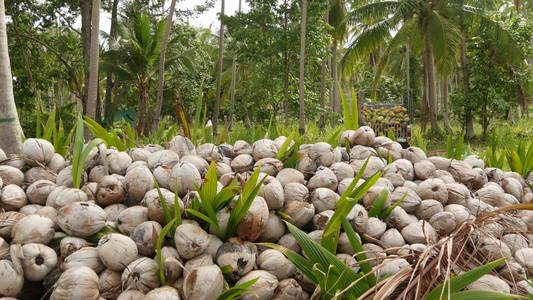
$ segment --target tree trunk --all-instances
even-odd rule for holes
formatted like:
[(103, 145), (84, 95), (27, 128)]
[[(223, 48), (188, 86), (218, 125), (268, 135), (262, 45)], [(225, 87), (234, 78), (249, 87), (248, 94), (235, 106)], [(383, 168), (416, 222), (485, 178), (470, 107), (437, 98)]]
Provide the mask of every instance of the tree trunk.
[(442, 81), (441, 86), (443, 98), (442, 99), (443, 107), (443, 111), (444, 127), (447, 134), (452, 133), (452, 129), (449, 120), (449, 107), (448, 103), (449, 99), (448, 80), (448, 76), (445, 76)]
[(156, 132), (158, 129), (160, 120), (160, 116), (163, 98), (164, 84), (164, 70), (166, 51), (170, 30), (172, 26), (172, 22), (175, 8), (176, 0), (172, 0), (167, 21), (161, 46), (160, 58), (159, 63), (158, 86), (158, 90), (156, 103), (156, 107), (152, 131), (152, 135), (155, 136)]
[(428, 104), (427, 100), (428, 88), (428, 74), (426, 64), (425, 62), (422, 67), (422, 82), (421, 86), (422, 90), (421, 109), (421, 113), (420, 117), (421, 121), (421, 134), (425, 134), (427, 128), (427, 124), (429, 112)]
[[(112, 72), (107, 72), (106, 79), (105, 101), (104, 110), (104, 116), (109, 118), (108, 122), (112, 125), (114, 116), (111, 116), (112, 97), (113, 87), (114, 85)], [(118, 6), (119, 0), (114, 0), (113, 3), (111, 19), (110, 35), (115, 39), (117, 38), (117, 16)]]
[(332, 75), (334, 83), (332, 88), (333, 92), (332, 97), (332, 101), (333, 105), (332, 108), (334, 112), (340, 112), (340, 108), (338, 104), (337, 96), (338, 86), (338, 76), (337, 65), (338, 67), (337, 60), (337, 41), (334, 37), (333, 48), (333, 52), (332, 71)]
[[(284, 65), (285, 69), (284, 80), (284, 93), (285, 99), (284, 103), (285, 103), (284, 107), (285, 119), (285, 126), (288, 127), (289, 123), (289, 76), (288, 55), (288, 50), (286, 46), (288, 42), (286, 41), (284, 52)], [(284, 30), (287, 31), (288, 29), (287, 5), (287, 1), (285, 0), (284, 21)]]
[(307, 7), (307, 0), (303, 0), (302, 11), (301, 32), (300, 59), (299, 63), (300, 63), (299, 89), (299, 103), (299, 132), (302, 136), (305, 132), (305, 114), (304, 91), (304, 82), (305, 60), (305, 53), (306, 31)]
[(82, 96), (82, 100), (83, 114), (86, 114), (87, 108), (87, 101), (89, 84), (90, 70), (90, 55), (91, 33), (91, 0), (80, 0), (81, 21), (82, 41), (82, 49), (84, 64), (84, 87)]
[[(326, 75), (326, 57), (323, 57), (321, 67), (321, 76), (320, 97), (320, 107), (322, 111), (320, 115), (319, 126), (320, 129), (324, 130), (325, 128), (325, 97)], [(328, 24), (328, 20), (329, 12), (326, 8), (325, 14), (324, 21), (327, 25)], [(323, 33), (327, 38), (327, 31), (328, 30), (324, 29)]]
[[(462, 70), (462, 74), (463, 92), (465, 97), (469, 90), (469, 79), (468, 66), (466, 44), (466, 27), (461, 21), (461, 54)], [(476, 137), (473, 126), (473, 117), (471, 109), (465, 106), (465, 139), (472, 139)]]
[(223, 59), (224, 37), (224, 25), (222, 19), (224, 15), (225, 0), (221, 0), (221, 20), (220, 24), (219, 45), (219, 55), (218, 64), (217, 77), (216, 94), (214, 110), (213, 115), (213, 122), (212, 120), (213, 128), (213, 136), (216, 137), (217, 135), (217, 131), (219, 111), (221, 92), (222, 70)]
[(428, 37), (425, 38), (426, 54), (426, 59), (425, 59), (427, 66), (427, 83), (428, 91), (427, 100), (429, 108), (430, 123), (433, 129), (438, 129), (437, 116), (437, 98), (436, 91), (435, 70), (434, 65), (433, 50)]
[(21, 154), (22, 141), (23, 133), (19, 121), (13, 93), (13, 85), (9, 54), (8, 51), (8, 43), (6, 27), (4, 0), (0, 0), (0, 147), (7, 155), (14, 154)]
[[(99, 54), (99, 21), (101, 0), (93, 0), (92, 9), (91, 32), (90, 61), (90, 72), (88, 93), (86, 109), (86, 116), (94, 120), (96, 115), (96, 111), (97, 101), (99, 101), (98, 92), (98, 84), (99, 78), (98, 74)], [(94, 134), (85, 126), (84, 136), (86, 140), (92, 139)]]

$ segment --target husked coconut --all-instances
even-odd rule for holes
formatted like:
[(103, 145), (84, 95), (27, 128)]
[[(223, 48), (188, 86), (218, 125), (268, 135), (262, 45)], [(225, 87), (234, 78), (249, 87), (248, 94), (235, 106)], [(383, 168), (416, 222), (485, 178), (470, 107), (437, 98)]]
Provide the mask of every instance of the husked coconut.
[(132, 162), (128, 167), (126, 171), (126, 173), (127, 173), (135, 168), (143, 166), (148, 168), (148, 166), (147, 162), (141, 161), (135, 161), (137, 162)]
[(188, 191), (196, 191), (196, 185), (199, 189), (201, 186), (201, 179), (200, 174), (194, 165), (191, 163), (185, 161), (178, 163), (173, 167), (169, 177), (169, 186), (171, 191), (175, 192), (175, 185), (177, 180), (178, 194), (181, 198), (186, 195)]
[(99, 274), (99, 286), (100, 296), (102, 297), (116, 299), (121, 294), (122, 290), (121, 273), (119, 272), (113, 271), (109, 269), (106, 269)]
[(469, 155), (471, 156), (467, 156), (463, 161), (468, 164), (472, 166), (472, 168), (478, 168), (483, 169), (485, 168), (485, 164), (483, 159), (476, 155)]
[(424, 150), (421, 149), (413, 146), (408, 148), (403, 151), (403, 158), (408, 160), (413, 164), (414, 164), (420, 161), (427, 160), (427, 157), (424, 151)]
[(434, 164), (437, 170), (443, 170), (447, 171), (450, 166), (452, 161), (451, 159), (439, 156), (433, 156), (428, 158), (429, 161)]
[(42, 205), (34, 204), (29, 204), (20, 208), (18, 211), (19, 212), (25, 215), (30, 215), (35, 214), (35, 213), (38, 209), (43, 207)]
[(315, 208), (311, 203), (296, 201), (290, 201), (285, 201), (285, 203), (282, 212), (290, 216), (290, 218), (286, 221), (299, 228), (304, 226), (311, 221), (315, 213)]
[(172, 169), (171, 167), (164, 166), (160, 166), (153, 170), (153, 175), (156, 180), (160, 188), (170, 189), (170, 182), (169, 177), (170, 179), (170, 173)]
[(276, 242), (284, 235), (286, 226), (285, 225), (275, 211), (271, 210), (269, 212), (269, 217), (267, 222), (265, 226), (263, 234), (259, 237), (258, 241), (265, 242)]
[[(183, 271), (183, 261), (175, 248), (169, 246), (165, 246), (161, 248), (161, 258), (163, 261), (163, 270), (166, 281), (170, 280), (174, 280), (176, 278), (180, 277)], [(158, 263), (158, 257), (159, 256), (155, 255), (154, 262)]]
[(14, 184), (20, 186), (21, 186), (24, 180), (24, 173), (19, 169), (9, 165), (0, 165), (0, 177), (2, 180), (4, 187), (5, 185)]
[(523, 197), (523, 191), (522, 184), (516, 179), (512, 177), (504, 177), (502, 181), (502, 186), (504, 191), (509, 194), (513, 195), (520, 202), (521, 202)]
[(263, 188), (262, 186), (263, 194), (264, 198), (268, 206), (269, 210), (275, 210), (279, 209), (283, 206), (285, 198), (283, 186), (279, 182), (277, 179), (271, 176), (268, 176), (263, 183)]
[(491, 212), (495, 210), (495, 208), (491, 205), (476, 198), (472, 198), (467, 201), (466, 206), (469, 211), (472, 215), (477, 216), (481, 215), (485, 213)]
[(310, 178), (307, 184), (308, 190), (312, 191), (315, 189), (323, 187), (324, 188), (330, 188), (333, 192), (337, 190), (338, 183), (337, 178), (333, 172), (327, 167), (319, 166), (314, 176)]
[(162, 227), (159, 223), (152, 221), (147, 221), (138, 225), (133, 231), (130, 236), (133, 241), (134, 241), (139, 253), (146, 256), (152, 256), (155, 252), (154, 247), (154, 243), (156, 243), (157, 239), (161, 232)]
[(443, 211), (443, 206), (439, 201), (432, 199), (425, 199), (427, 200), (422, 200), (419, 207), (418, 207), (414, 213), (419, 219), (423, 219), (427, 221), (434, 215)]
[(427, 244), (432, 244), (437, 241), (437, 237), (436, 233), (434, 229), (429, 222), (422, 220), (418, 222), (409, 224), (401, 230), (402, 235), (407, 243), (412, 244), (416, 243)]
[(54, 235), (54, 223), (51, 219), (37, 215), (28, 215), (30, 216), (25, 216), (18, 220), (11, 228), (11, 232), (12, 244), (16, 244), (39, 243), (47, 245), (53, 239)]
[(302, 288), (294, 278), (287, 278), (280, 281), (279, 282), (278, 286), (275, 290), (272, 299), (276, 299), (297, 300), (303, 299), (303, 292)]
[(340, 198), (340, 196), (329, 188), (324, 188), (320, 187), (322, 188), (318, 188), (311, 192), (309, 202), (312, 203), (315, 208), (315, 212), (319, 213), (326, 210), (333, 210), (337, 204)]
[(49, 169), (53, 172), (57, 174), (60, 171), (65, 167), (65, 159), (60, 154), (56, 153), (55, 153), (50, 160), (46, 166)]
[(477, 168), (473, 168), (472, 171), (475, 175), (473, 179), (468, 182), (467, 185), (469, 189), (476, 190), (482, 187), (482, 186), (488, 182), (488, 179), (483, 169)]
[(388, 247), (399, 247), (404, 245), (405, 241), (403, 237), (399, 231), (395, 228), (390, 228), (381, 235), (380, 240), (382, 243)]
[(185, 264), (183, 269), (185, 276), (193, 270), (199, 267), (213, 265), (214, 263), (212, 257), (208, 254), (204, 253), (197, 256), (193, 258), (188, 260)]
[(348, 214), (346, 217), (348, 221), (354, 230), (358, 233), (363, 233), (365, 232), (368, 225), (368, 213), (364, 206), (360, 204), (356, 204)]
[(500, 206), (504, 201), (505, 193), (501, 186), (493, 182), (489, 182), (475, 192), (476, 198), (484, 202), (493, 206)]
[(83, 202), (76, 203), (72, 203), (65, 206), (58, 210), (58, 224), (67, 234), (79, 237), (88, 237), (100, 231), (105, 225), (106, 218), (107, 216), (105, 212), (102, 208), (95, 204)]
[(150, 170), (146, 166), (142, 166), (133, 169), (126, 173), (125, 180), (125, 187), (127, 194), (126, 204), (131, 206), (136, 205), (142, 200), (147, 192), (155, 188), (155, 184), (153, 180), (153, 176)]
[[(72, 164), (62, 169), (58, 174), (56, 178), (55, 182), (58, 186), (73, 187), (73, 185)], [(86, 178), (86, 174), (84, 173), (83, 172), (81, 180), (81, 184), (82, 184), (89, 178)]]
[(328, 167), (335, 163), (336, 159), (336, 155), (331, 145), (327, 143), (323, 142), (319, 142), (314, 144), (309, 150), (308, 154), (311, 159), (315, 162), (317, 166), (321, 166)]
[(273, 249), (268, 249), (260, 253), (257, 259), (257, 264), (260, 269), (268, 272), (275, 276), (279, 281), (287, 277), (289, 271), (289, 267), (288, 260), (282, 253), (277, 250)]
[(355, 174), (353, 169), (349, 164), (338, 162), (340, 163), (335, 163), (330, 166), (329, 169), (336, 175), (338, 182), (341, 182), (343, 179), (348, 178), (354, 178)]
[(57, 176), (57, 174), (46, 168), (38, 166), (31, 168), (24, 173), (24, 182), (28, 184), (31, 184), (39, 180), (46, 180), (55, 181)]
[(106, 212), (107, 216), (106, 220), (115, 222), (116, 219), (119, 214), (124, 210), (128, 208), (127, 206), (121, 203), (116, 203), (105, 207), (104, 210)]
[(392, 205), (399, 201), (403, 198), (402, 202), (397, 205), (401, 207), (408, 213), (414, 212), (419, 206), (422, 200), (413, 190), (405, 187), (398, 187), (390, 194), (390, 198)]
[(252, 155), (255, 161), (258, 161), (264, 158), (275, 158), (277, 154), (278, 150), (276, 143), (269, 139), (263, 139), (256, 141), (252, 146)]
[(73, 203), (86, 202), (88, 201), (88, 197), (86, 193), (79, 189), (72, 188), (68, 188), (61, 186), (57, 186), (49, 195), (46, 202), (46, 206), (51, 206), (57, 209), (59, 209), (69, 204)]
[[(287, 137), (285, 136), (280, 136), (275, 139), (274, 138), (274, 142), (277, 148), (280, 149), (285, 142), (287, 141)], [(291, 140), (289, 143), (289, 144), (288, 148), (292, 147), (295, 143), (294, 140)]]
[(453, 177), (448, 171), (444, 170), (438, 170), (437, 168), (436, 173), (436, 178), (438, 178), (442, 180), (445, 184), (452, 183), (456, 183)]
[(21, 263), (24, 270), (24, 276), (26, 280), (33, 281), (40, 281), (44, 279), (48, 273), (49, 273), (56, 267), (58, 260), (56, 252), (51, 248), (43, 244), (33, 243), (29, 243), (22, 246), (23, 257), (21, 257)]
[(97, 188), (96, 197), (96, 201), (99, 205), (104, 206), (115, 203), (120, 203), (125, 199), (126, 195), (126, 191), (121, 182), (116, 177), (110, 176), (104, 176), (98, 184)]
[(140, 291), (146, 293), (160, 286), (159, 277), (159, 271), (158, 264), (151, 259), (146, 257), (142, 257), (130, 263), (124, 270), (121, 277), (124, 290), (135, 289)]
[(133, 162), (138, 161), (143, 161), (148, 162), (148, 157), (152, 154), (149, 151), (141, 148), (133, 148), (129, 149), (129, 154), (132, 159)]
[(254, 163), (253, 171), (260, 167), (260, 172), (263, 173), (268, 173), (272, 176), (276, 176), (279, 171), (283, 169), (283, 163), (279, 160), (275, 158), (264, 158)]
[(436, 169), (434, 165), (430, 162), (427, 160), (422, 160), (415, 163), (414, 164), (414, 168), (415, 178), (419, 180), (425, 180), (430, 178), (434, 178), (436, 175)]
[(40, 216), (49, 218), (50, 219), (54, 222), (54, 230), (60, 229), (59, 228), (59, 226), (57, 222), (57, 211), (55, 208), (48, 206), (43, 206), (41, 207), (35, 211), (35, 214)]
[(87, 299), (96, 300), (99, 296), (99, 279), (97, 274), (90, 268), (83, 266), (78, 266), (69, 269), (62, 273), (54, 287), (54, 289), (50, 297), (51, 300), (68, 299)]
[(300, 183), (296, 182), (291, 182), (286, 185), (284, 191), (283, 195), (285, 199), (285, 202), (290, 201), (294, 201), (307, 202), (309, 199), (309, 189), (304, 185)]
[(520, 204), (520, 201), (514, 196), (510, 194), (506, 193), (504, 194), (504, 198), (502, 201), (501, 206), (504, 207), (510, 205), (516, 204)]
[(350, 160), (365, 160), (368, 156), (378, 157), (378, 154), (376, 150), (372, 147), (365, 146), (359, 145), (357, 145), (350, 149)]
[(232, 271), (226, 274), (229, 278), (233, 280), (237, 280), (246, 274), (251, 271), (256, 263), (256, 257), (250, 248), (242, 244), (238, 243), (230, 242), (226, 242), (219, 247), (216, 254), (216, 261), (217, 265), (221, 267), (227, 265), (232, 267)]
[(312, 220), (312, 225), (314, 230), (324, 230), (334, 213), (334, 211), (332, 210), (325, 210), (321, 212), (316, 214), (315, 215)]
[(441, 211), (433, 215), (429, 220), (429, 222), (433, 227), (439, 236), (445, 236), (449, 234), (455, 230), (457, 226), (457, 222), (454, 215), (450, 212), (445, 212)]
[(209, 165), (206, 160), (198, 156), (194, 155), (187, 155), (182, 157), (181, 157), (180, 161), (186, 161), (191, 163), (196, 166), (202, 178), (207, 174), (209, 167)]
[[(369, 208), (373, 206), (375, 201), (379, 195), (384, 189), (383, 187), (379, 187), (375, 185), (369, 189), (363, 196), (363, 203), (366, 208)], [(385, 209), (391, 206), (390, 194), (389, 192), (383, 206), (384, 210)]]
[(253, 169), (254, 164), (254, 160), (252, 156), (247, 154), (242, 154), (240, 155), (239, 155), (233, 159), (230, 165), (232, 169), (236, 172), (240, 172), (249, 171)]
[[(370, 156), (366, 167), (361, 178), (366, 179), (370, 177), (375, 173), (384, 167), (385, 165), (384, 161), (380, 158), (372, 156)], [(357, 175), (361, 170), (366, 160), (352, 160), (351, 159), (350, 164), (354, 170), (354, 171)]]
[(116, 218), (116, 223), (117, 227), (120, 231), (122, 233), (129, 236), (137, 226), (141, 223), (149, 220), (148, 211), (148, 207), (138, 206), (132, 206), (125, 209), (118, 214)]
[(448, 200), (447, 204), (459, 204), (465, 206), (470, 198), (471, 198), (470, 192), (466, 186), (460, 183), (448, 183), (447, 182), (446, 187), (448, 191)]
[(97, 188), (98, 184), (95, 182), (88, 182), (81, 187), (81, 191), (83, 191), (87, 196), (88, 201), (96, 201)]
[(147, 160), (148, 166), (152, 171), (156, 169), (157, 167), (162, 166), (172, 167), (173, 166), (179, 161), (179, 156), (175, 151), (169, 150), (161, 150), (163, 151), (158, 151), (149, 155)]
[(472, 290), (489, 291), (509, 294), (511, 291), (510, 286), (506, 282), (499, 278), (493, 275), (488, 274), (484, 275), (473, 283), (468, 286), (468, 290)]
[(174, 237), (175, 244), (177, 249), (180, 256), (186, 259), (192, 258), (204, 252), (208, 245), (209, 240), (208, 235), (201, 227), (191, 224), (182, 224), (177, 227)]
[(374, 267), (382, 263), (384, 258), (386, 257), (386, 253), (385, 253), (383, 248), (375, 244), (369, 243), (363, 243), (362, 247), (367, 257), (368, 261), (372, 267)]
[(472, 167), (468, 164), (464, 162), (460, 161), (454, 161), (456, 160), (452, 161), (447, 171), (451, 174), (456, 182), (458, 182), (462, 183), (466, 185), (472, 180), (476, 179), (476, 174), (473, 172)]
[(218, 147), (220, 154), (225, 158), (231, 159), (231, 151), (233, 148), (232, 144), (224, 143), (222, 145), (221, 143)]
[(179, 157), (182, 157), (188, 155), (196, 155), (196, 150), (192, 142), (187, 138), (181, 135), (176, 135), (168, 144), (168, 149), (173, 151), (179, 155)]
[(502, 170), (497, 168), (487, 168), (483, 170), (487, 176), (488, 180), (492, 182), (496, 182), (496, 183), (500, 184), (504, 177), (504, 174)]
[(231, 158), (235, 158), (237, 156), (241, 154), (246, 154), (251, 155), (253, 151), (252, 146), (249, 145), (246, 141), (242, 140), (239, 140), (235, 142), (232, 149), (231, 150)]
[(91, 170), (89, 173), (88, 181), (90, 182), (94, 182), (98, 183), (103, 177), (108, 175), (108, 173), (106, 167), (101, 165), (98, 165), (91, 169)]
[(304, 175), (299, 171), (295, 169), (290, 168), (286, 168), (282, 170), (276, 175), (276, 178), (281, 184), (285, 189), (286, 184), (293, 183), (298, 183), (303, 184), (304, 182)]
[(251, 300), (255, 299), (262, 300), (269, 300), (273, 296), (274, 292), (278, 285), (278, 280), (275, 276), (270, 273), (266, 271), (260, 270), (254, 270), (243, 276), (240, 280), (236, 282), (236, 285), (242, 284), (255, 278), (259, 278), (253, 285), (247, 288), (255, 293), (247, 292), (242, 294), (241, 297), (242, 300)]
[(114, 174), (125, 175), (128, 167), (132, 162), (132, 160), (130, 156), (125, 152), (112, 152), (107, 154), (108, 169), (110, 174)]
[(401, 174), (405, 181), (406, 180), (412, 181), (414, 178), (414, 169), (413, 164), (409, 161), (405, 159), (402, 158), (395, 161), (391, 164), (396, 166), (396, 173)]
[(452, 213), (457, 223), (457, 227), (470, 218), (470, 213), (466, 207), (462, 205), (458, 204), (449, 204), (444, 207), (444, 211)]
[(513, 254), (518, 250), (524, 248), (529, 248), (530, 246), (529, 245), (530, 243), (523, 235), (511, 233), (504, 235), (501, 239), (501, 241), (506, 243), (506, 244), (509, 248), (512, 254)]
[(379, 219), (374, 217), (369, 217), (368, 219), (368, 223), (365, 232), (365, 234), (370, 236), (376, 239), (379, 239), (384, 232), (385, 232), (387, 228), (387, 224)]
[(354, 144), (356, 143), (351, 143), (355, 140), (354, 139), (355, 130), (345, 130), (341, 135), (340, 140), (340, 144), (343, 148), (344, 147), (348, 144), (350, 145), (350, 148), (356, 145)]
[(418, 196), (423, 200), (428, 199), (432, 199), (436, 200), (442, 204), (446, 204), (448, 200), (448, 191), (445, 183), (441, 179), (437, 178), (429, 178), (419, 184), (415, 190)]
[(179, 295), (178, 290), (172, 287), (168, 286), (162, 286), (164, 287), (157, 288), (149, 292), (144, 296), (143, 300), (166, 300), (179, 299)]
[(30, 160), (36, 161), (41, 164), (46, 165), (51, 159), (55, 152), (54, 146), (48, 141), (43, 139), (37, 138), (27, 138), (22, 145), (22, 154), (25, 158), (29, 160), (28, 164), (32, 166), (38, 165)]
[(217, 176), (221, 176), (228, 173), (232, 173), (233, 171), (230, 165), (226, 163), (222, 162), (216, 162), (216, 166)]
[[(167, 206), (172, 218), (174, 218), (175, 194), (166, 189), (161, 188), (160, 190), (154, 189), (151, 190), (146, 193), (142, 203), (147, 206), (150, 220), (155, 221), (162, 225), (166, 225), (167, 223), (163, 207), (159, 194), (160, 191)], [(177, 201), (180, 208), (180, 212), (184, 212), (184, 204), (178, 197)]]
[[(351, 184), (353, 182), (354, 178), (344, 178), (338, 185), (337, 192), (339, 195), (343, 195), (347, 190)], [(359, 187), (359, 186), (365, 182), (365, 180), (363, 179), (358, 179), (360, 180), (356, 183), (355, 188)]]
[(155, 144), (148, 144), (143, 147), (143, 149), (151, 153), (153, 153), (159, 151), (164, 150), (162, 146)]
[(24, 191), (21, 187), (13, 184), (9, 184), (2, 189), (0, 199), (0, 208), (8, 211), (12, 210), (14, 211), (18, 210), (27, 204), (28, 200)]
[(235, 233), (237, 236), (244, 240), (252, 241), (252, 242), (259, 238), (262, 234), (269, 218), (269, 211), (268, 206), (265, 200), (261, 196), (256, 196), (253, 201), (249, 209), (245, 214), (241, 221), (237, 225)]
[(354, 133), (348, 137), (350, 140), (350, 144), (353, 145), (374, 146), (375, 142), (375, 133), (373, 129), (371, 127), (367, 126), (360, 126)]
[(522, 266), (513, 259), (511, 258), (506, 261), (498, 272), (500, 276), (512, 282), (515, 282), (527, 276), (526, 272), (523, 266)]
[(192, 272), (185, 276), (183, 284), (183, 295), (185, 300), (190, 300), (194, 299), (203, 300), (214, 299), (224, 291), (224, 277), (219, 267), (215, 265), (210, 266), (203, 266), (191, 271)]
[(533, 261), (531, 258), (533, 254), (533, 248), (521, 248), (523, 249), (516, 250), (513, 255), (514, 259), (521, 265), (525, 268), (527, 272), (532, 272), (533, 270)]
[(74, 252), (67, 257), (65, 259), (61, 266), (61, 268), (65, 271), (72, 268), (80, 266), (85, 266), (91, 268), (94, 272), (99, 273), (103, 271), (106, 267), (102, 262), (99, 256), (99, 253), (97, 249), (93, 247), (84, 247)]
[(307, 180), (313, 176), (317, 168), (317, 166), (314, 160), (312, 159), (307, 155), (303, 155), (299, 161), (298, 162), (297, 170), (303, 174), (304, 175), (304, 179)]
[(393, 161), (395, 161), (402, 158), (403, 156), (403, 148), (400, 143), (392, 141), (389, 141), (382, 144), (381, 145), (378, 149), (378, 150), (383, 158), (387, 157), (390, 153), (390, 155)]

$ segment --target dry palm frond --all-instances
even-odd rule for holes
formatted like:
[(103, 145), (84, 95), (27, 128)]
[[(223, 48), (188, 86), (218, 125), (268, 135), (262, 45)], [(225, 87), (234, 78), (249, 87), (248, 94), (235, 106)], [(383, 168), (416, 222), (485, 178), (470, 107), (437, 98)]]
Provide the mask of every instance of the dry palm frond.
[[(407, 259), (411, 264), (412, 268), (404, 268), (397, 273), (379, 282), (376, 286), (362, 295), (360, 299), (423, 299), (435, 288), (440, 284), (449, 281), (452, 277), (490, 262), (493, 258), (480, 255), (478, 248), (483, 239), (490, 238), (501, 238), (499, 230), (492, 230), (491, 224), (503, 225), (506, 233), (525, 233), (512, 214), (518, 210), (533, 210), (533, 204), (518, 204), (508, 206), (480, 216), (473, 220), (465, 222), (447, 237), (443, 238), (438, 242), (429, 246), (424, 252), (413, 251), (408, 255), (403, 255), (396, 257)], [(514, 293), (527, 296), (527, 291), (513, 282), (505, 280), (512, 288)], [(450, 290), (444, 289), (441, 297), (447, 296)], [(387, 253), (399, 249), (386, 249)], [(374, 269), (380, 269), (380, 265)], [(385, 258), (381, 256), (380, 261)], [(391, 259), (390, 255), (386, 259)]]

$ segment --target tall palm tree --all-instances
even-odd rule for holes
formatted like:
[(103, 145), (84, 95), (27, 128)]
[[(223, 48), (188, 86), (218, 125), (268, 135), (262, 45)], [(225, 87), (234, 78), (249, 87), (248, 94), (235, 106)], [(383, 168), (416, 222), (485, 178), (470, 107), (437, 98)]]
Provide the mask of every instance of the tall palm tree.
[(222, 78), (222, 70), (224, 42), (224, 25), (223, 20), (225, 5), (225, 0), (221, 0), (221, 12), (220, 21), (219, 44), (218, 62), (217, 77), (216, 94), (215, 105), (213, 115), (213, 136), (217, 136), (217, 131), (219, 110)]
[[(427, 102), (429, 110), (429, 115), (432, 127), (437, 128), (437, 111), (435, 71), (441, 74), (450, 74), (457, 62), (460, 55), (461, 33), (458, 16), (473, 20), (481, 24), (481, 30), (489, 32), (495, 35), (500, 46), (497, 50), (501, 56), (505, 55), (518, 57), (519, 51), (512, 39), (497, 23), (484, 16), (480, 1), (458, 0), (401, 0), (370, 3), (356, 8), (349, 13), (345, 21), (354, 24), (361, 24), (365, 27), (352, 41), (343, 59), (354, 58), (363, 58), (376, 48), (385, 45), (383, 53), (378, 63), (374, 86), (376, 85), (392, 52), (407, 44), (418, 45), (422, 53), (422, 64), (428, 79), (422, 82), (423, 90), (427, 87)], [(390, 32), (397, 32), (392, 37)]]
[(117, 46), (102, 54), (103, 62), (99, 65), (103, 69), (113, 72), (119, 82), (134, 84), (139, 94), (139, 102), (135, 124), (137, 134), (149, 134), (149, 125), (147, 121), (147, 106), (150, 101), (149, 94), (150, 83), (154, 78), (157, 73), (161, 44), (163, 38), (165, 26), (165, 22), (159, 22), (152, 27), (150, 17), (144, 12), (128, 11), (123, 21), (118, 28), (118, 42), (108, 36), (110, 43)]
[(5, 12), (5, 7), (4, 0), (0, 0), (0, 92), (0, 148), (7, 154), (21, 154), (22, 140), (23, 133), (19, 121), (14, 98), (13, 89), (13, 83), (10, 64), (10, 60), (8, 50), (8, 43), (6, 27)]
[(302, 0), (302, 13), (301, 28), (301, 32), (300, 39), (301, 37), (300, 55), (299, 68), (300, 66), (299, 85), (299, 132), (302, 136), (305, 132), (305, 119), (304, 84), (305, 59), (305, 50), (306, 32), (307, 10), (307, 0)]
[(347, 14), (346, 5), (345, 0), (329, 0), (330, 8), (327, 19), (329, 24), (333, 28), (333, 32), (331, 33), (333, 40), (332, 55), (333, 53), (331, 71), (331, 76), (333, 79), (333, 90), (331, 94), (330, 104), (334, 112), (340, 112), (340, 100), (338, 96), (339, 90), (339, 81), (338, 60), (339, 44), (343, 41), (348, 30), (347, 24), (343, 21)]
[[(98, 91), (98, 84), (99, 78), (98, 74), (99, 56), (99, 27), (101, 0), (93, 0), (92, 5), (91, 32), (90, 61), (90, 72), (86, 115), (94, 120), (96, 116), (96, 108), (99, 100)], [(85, 128), (84, 135), (87, 140), (93, 136), (91, 131), (86, 126)]]

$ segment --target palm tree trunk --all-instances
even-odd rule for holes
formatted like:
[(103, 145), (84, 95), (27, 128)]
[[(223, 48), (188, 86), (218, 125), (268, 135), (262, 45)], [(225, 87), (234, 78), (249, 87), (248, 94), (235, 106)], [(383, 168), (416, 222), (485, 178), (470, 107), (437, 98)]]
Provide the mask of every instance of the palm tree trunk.
[(442, 81), (442, 85), (441, 87), (443, 96), (442, 100), (443, 106), (443, 115), (445, 131), (450, 134), (452, 130), (449, 120), (449, 107), (448, 103), (449, 99), (448, 80), (448, 76), (445, 76)]
[(155, 136), (156, 132), (158, 129), (160, 120), (160, 116), (163, 98), (164, 82), (164, 70), (166, 51), (170, 30), (172, 26), (172, 22), (175, 8), (176, 0), (172, 0), (166, 25), (161, 46), (160, 58), (159, 63), (158, 86), (158, 90), (156, 103), (156, 107), (152, 131), (152, 135)]
[[(106, 84), (104, 112), (104, 117), (109, 117), (108, 121), (111, 125), (113, 121), (111, 115), (112, 96), (113, 86), (114, 86), (112, 74), (111, 72), (107, 72), (106, 79)], [(111, 20), (110, 35), (111, 36), (116, 39), (117, 35), (117, 18), (118, 4), (119, 0), (114, 0), (113, 3)]]
[(22, 141), (23, 133), (19, 121), (13, 93), (13, 85), (9, 54), (8, 51), (8, 43), (6, 27), (5, 12), (5, 7), (4, 0), (0, 0), (0, 147), (7, 155), (12, 154), (21, 154)]
[(425, 61), (427, 65), (427, 75), (428, 75), (427, 79), (428, 94), (427, 99), (429, 110), (430, 122), (433, 129), (438, 129), (437, 116), (437, 99), (436, 90), (435, 71), (433, 53), (432, 47), (427, 36), (425, 39), (426, 53), (426, 57)]
[[(319, 127), (322, 131), (325, 127), (325, 118), (324, 114), (325, 110), (325, 102), (326, 70), (326, 57), (323, 57), (321, 67), (321, 76), (320, 97), (320, 107), (323, 113), (320, 114)], [(329, 11), (326, 8), (324, 20), (325, 24), (329, 23), (328, 22)], [(328, 30), (324, 29), (323, 33), (327, 38), (327, 31)]]
[(90, 55), (91, 33), (91, 0), (80, 0), (81, 21), (82, 43), (82, 49), (84, 64), (84, 86), (82, 97), (82, 101), (83, 113), (86, 114), (87, 108), (88, 91), (89, 83), (88, 85), (90, 74)]
[(427, 96), (428, 96), (428, 78), (427, 65), (425, 62), (422, 67), (422, 82), (421, 86), (422, 90), (421, 109), (421, 113), (420, 117), (421, 121), (421, 130), (422, 134), (425, 134), (427, 127), (428, 116), (429, 112)]
[[(285, 70), (284, 79), (284, 103), (285, 123), (286, 128), (289, 124), (289, 77), (288, 54), (288, 49), (287, 46), (284, 50), (284, 66)], [(286, 32), (288, 29), (288, 19), (287, 12), (288, 8), (287, 4), (287, 0), (285, 0), (284, 3), (284, 31)], [(287, 39), (286, 37), (285, 45), (289, 44), (288, 43)]]
[(333, 104), (332, 108), (334, 112), (340, 112), (340, 108), (338, 104), (337, 98), (338, 84), (338, 73), (337, 69), (338, 65), (337, 60), (337, 45), (338, 41), (334, 37), (333, 48), (332, 75), (334, 83), (333, 88), (332, 100)]
[(307, 0), (303, 0), (302, 10), (301, 33), (300, 58), (300, 62), (299, 93), (300, 94), (299, 101), (300, 101), (299, 106), (299, 132), (302, 136), (305, 132), (305, 113), (304, 92), (304, 88), (305, 54), (306, 30), (307, 8)]
[(224, 15), (225, 0), (221, 0), (221, 20), (220, 24), (219, 45), (219, 55), (218, 64), (217, 77), (216, 94), (214, 110), (213, 115), (213, 136), (216, 137), (217, 135), (217, 131), (219, 111), (221, 92), (222, 70), (223, 59), (224, 37), (224, 25), (222, 19)]
[[(93, 0), (91, 27), (91, 35), (90, 58), (90, 72), (86, 114), (90, 119), (95, 119), (96, 115), (96, 111), (97, 101), (99, 101), (98, 92), (98, 84), (99, 78), (98, 74), (99, 54), (99, 22), (101, 0)], [(93, 137), (92, 132), (85, 126), (84, 136), (87, 141)]]
[[(461, 50), (462, 74), (463, 92), (465, 97), (469, 90), (469, 79), (468, 66), (466, 44), (466, 27), (461, 20)], [(465, 139), (469, 140), (476, 137), (473, 126), (473, 117), (471, 109), (465, 106)]]

